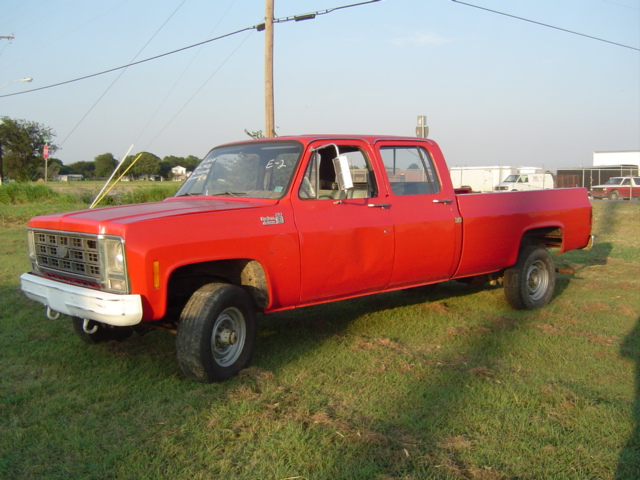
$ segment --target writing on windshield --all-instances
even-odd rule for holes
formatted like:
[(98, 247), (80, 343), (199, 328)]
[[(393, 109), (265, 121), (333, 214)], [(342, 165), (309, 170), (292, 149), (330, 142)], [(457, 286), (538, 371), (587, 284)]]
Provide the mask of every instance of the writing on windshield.
[(178, 196), (237, 196), (259, 198), (280, 198), (287, 190), (302, 152), (302, 145), (297, 142), (275, 142), (252, 142), (213, 149), (203, 160), (175, 195)]

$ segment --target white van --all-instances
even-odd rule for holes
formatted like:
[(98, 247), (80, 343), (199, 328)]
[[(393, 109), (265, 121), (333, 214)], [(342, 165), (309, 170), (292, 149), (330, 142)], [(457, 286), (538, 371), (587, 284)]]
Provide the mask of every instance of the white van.
[(554, 182), (552, 174), (534, 174), (513, 174), (508, 176), (498, 185), (493, 189), (496, 191), (519, 191), (526, 190), (549, 189), (554, 188)]

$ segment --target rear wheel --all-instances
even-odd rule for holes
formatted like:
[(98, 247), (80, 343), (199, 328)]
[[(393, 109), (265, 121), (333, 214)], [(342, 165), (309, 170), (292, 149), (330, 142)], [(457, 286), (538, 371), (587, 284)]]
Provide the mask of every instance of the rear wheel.
[(533, 244), (522, 249), (514, 266), (505, 271), (504, 282), (504, 290), (507, 301), (515, 309), (526, 309), (530, 310), (542, 307), (549, 303), (553, 295), (555, 287), (555, 267), (549, 252), (544, 248)]
[(119, 341), (125, 340), (131, 336), (134, 331), (129, 327), (117, 327), (77, 317), (72, 317), (73, 328), (77, 335), (87, 344), (97, 344), (112, 340)]
[(253, 302), (247, 293), (242, 288), (228, 284), (212, 283), (203, 286), (194, 293), (187, 303), (180, 317), (176, 340), (176, 351), (178, 362), (184, 374), (190, 379), (202, 382), (211, 382), (225, 380), (235, 375), (250, 363), (255, 344), (257, 327)]

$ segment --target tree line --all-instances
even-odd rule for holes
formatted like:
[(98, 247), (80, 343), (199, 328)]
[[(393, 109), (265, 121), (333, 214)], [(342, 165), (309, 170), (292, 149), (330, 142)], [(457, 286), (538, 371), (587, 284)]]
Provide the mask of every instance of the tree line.
[[(55, 135), (52, 129), (36, 122), (2, 117), (0, 124), (0, 179), (8, 178), (20, 182), (34, 181), (45, 176), (44, 146), (48, 144), (47, 174), (48, 180), (59, 175), (80, 174), (85, 178), (105, 178), (110, 176), (118, 162), (111, 153), (104, 153), (95, 157), (93, 161), (81, 161), (66, 165), (60, 160), (51, 156), (60, 149), (52, 140)], [(136, 177), (157, 175), (167, 178), (171, 178), (171, 169), (176, 166), (185, 167), (187, 171), (192, 171), (202, 159), (192, 155), (186, 157), (168, 156), (161, 158), (148, 151), (126, 157), (123, 161), (119, 172), (123, 172), (138, 156), (139, 158), (127, 173)]]

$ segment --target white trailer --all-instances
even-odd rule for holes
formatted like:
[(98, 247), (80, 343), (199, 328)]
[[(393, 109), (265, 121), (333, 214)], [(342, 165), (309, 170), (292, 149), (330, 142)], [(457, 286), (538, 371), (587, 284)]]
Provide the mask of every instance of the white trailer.
[(602, 151), (593, 153), (593, 166), (611, 166), (632, 165), (640, 167), (640, 151)]
[(455, 188), (469, 187), (475, 192), (488, 192), (493, 191), (495, 186), (499, 184), (508, 176), (518, 172), (518, 168), (507, 166), (487, 166), (485, 167), (453, 167), (449, 170), (454, 189)]

